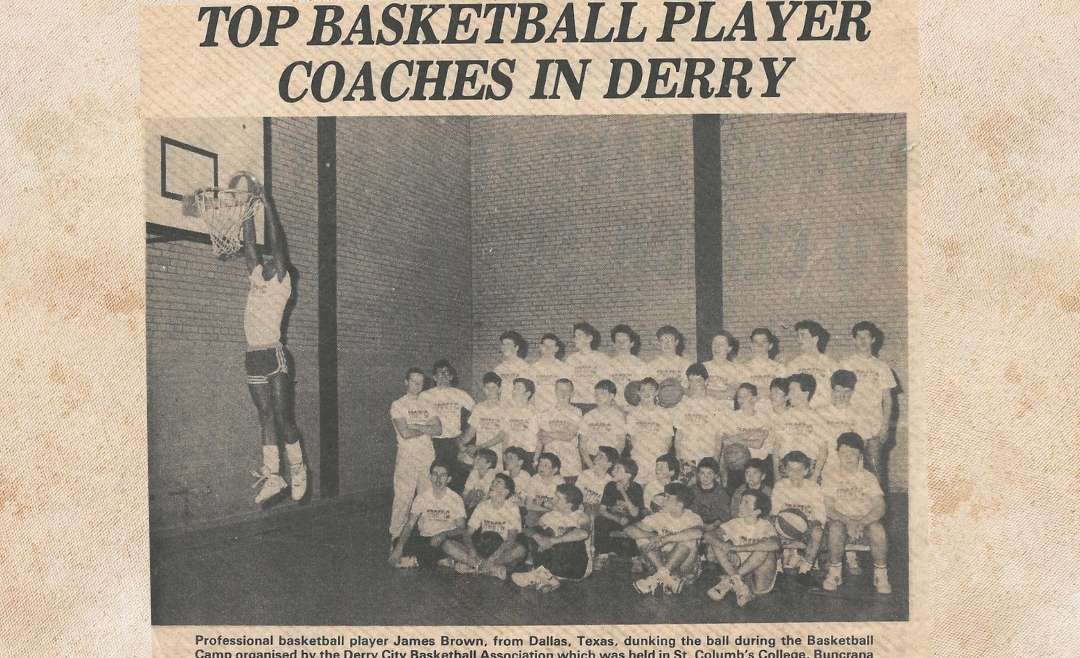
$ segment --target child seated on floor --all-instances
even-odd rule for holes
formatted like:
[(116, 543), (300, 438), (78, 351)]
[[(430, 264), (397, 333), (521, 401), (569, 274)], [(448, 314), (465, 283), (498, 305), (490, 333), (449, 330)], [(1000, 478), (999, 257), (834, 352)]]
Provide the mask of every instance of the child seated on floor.
[(772, 488), (766, 484), (766, 477), (772, 470), (764, 459), (752, 458), (747, 463), (744, 470), (744, 482), (736, 488), (731, 498), (731, 518), (737, 517), (741, 498), (748, 490), (760, 491), (771, 498)]
[(531, 571), (512, 574), (512, 582), (521, 587), (533, 587), (545, 592), (559, 588), (560, 580), (581, 580), (588, 574), (590, 558), (588, 542), (590, 536), (591, 520), (582, 508), (583, 494), (575, 485), (565, 483), (558, 485), (553, 510), (544, 514), (540, 519), (537, 527), (525, 529), (534, 567)]
[(796, 548), (785, 548), (783, 567), (787, 569), (797, 569), (800, 574), (805, 574), (813, 569), (823, 537), (823, 528), (826, 517), (825, 501), (821, 487), (809, 477), (812, 473), (813, 463), (810, 457), (799, 450), (788, 452), (781, 460), (783, 476), (774, 487), (771, 499), (772, 511), (775, 517), (788, 510), (794, 510), (805, 517), (807, 524), (806, 537), (806, 546), (801, 556)]
[(487, 448), (483, 448), (476, 451), (473, 467), (465, 482), (463, 490), (463, 499), (467, 510), (471, 512), (481, 501), (485, 499), (496, 474), (495, 467), (499, 458), (493, 450)]
[(689, 509), (693, 501), (693, 494), (688, 486), (680, 482), (673, 482), (666, 486), (662, 510), (648, 516), (626, 529), (626, 535), (635, 541), (640, 552), (655, 570), (653, 574), (633, 582), (635, 590), (642, 594), (652, 594), (662, 587), (665, 593), (678, 594), (686, 584), (694, 579), (698, 572), (698, 544), (704, 532), (704, 524), (700, 517)]
[(776, 531), (768, 520), (770, 509), (770, 500), (761, 490), (749, 490), (740, 497), (738, 516), (705, 535), (709, 559), (719, 563), (725, 575), (706, 593), (711, 600), (719, 601), (735, 590), (737, 606), (743, 607), (753, 599), (772, 591), (777, 574), (776, 556), (780, 546)]
[(557, 487), (565, 482), (560, 475), (561, 463), (559, 457), (552, 453), (545, 452), (540, 454), (537, 464), (537, 472), (529, 481), (525, 495), (525, 527), (532, 527), (537, 525), (541, 516), (546, 513), (553, 510)]
[(515, 491), (514, 481), (504, 474), (497, 474), (494, 478), (487, 499), (479, 503), (469, 519), (466, 530), (461, 539), (451, 539), (443, 543), (443, 549), (448, 557), (438, 562), (441, 566), (453, 567), (459, 574), (477, 574), (488, 575), (505, 580), (508, 575), (508, 570), (526, 558), (527, 550), (523, 541), (519, 538), (521, 530), (521, 518), (519, 510), (509, 499)]
[(614, 448), (607, 446), (601, 446), (591, 458), (591, 466), (583, 471), (575, 483), (582, 492), (584, 499), (584, 509), (591, 514), (595, 514), (600, 503), (606, 487), (612, 481), (611, 470), (619, 458), (619, 454)]
[(423, 491), (414, 498), (409, 515), (401, 536), (390, 555), (390, 563), (399, 568), (430, 567), (444, 557), (442, 546), (448, 538), (458, 535), (465, 527), (466, 512), (460, 496), (448, 488), (450, 476), (450, 465), (435, 460), (429, 468), (429, 479), (432, 487)]
[(612, 479), (605, 487), (600, 505), (594, 518), (594, 545), (597, 557), (596, 566), (598, 570), (604, 568), (609, 557), (613, 554), (628, 558), (635, 556), (638, 552), (634, 541), (625, 536), (613, 536), (613, 534), (624, 529), (640, 520), (644, 512), (643, 488), (635, 480), (638, 470), (636, 462), (629, 458), (621, 458), (612, 469)]
[(674, 481), (679, 474), (681, 464), (673, 454), (669, 453), (658, 458), (655, 463), (655, 476), (644, 488), (644, 499), (646, 506), (645, 514), (657, 512), (663, 508), (664, 493), (667, 485)]

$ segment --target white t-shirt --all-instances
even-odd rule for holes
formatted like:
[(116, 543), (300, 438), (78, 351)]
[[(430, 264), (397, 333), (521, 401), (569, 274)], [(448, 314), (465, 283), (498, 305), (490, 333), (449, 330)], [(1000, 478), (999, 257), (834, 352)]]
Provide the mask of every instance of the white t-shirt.
[(874, 505), (876, 498), (883, 497), (883, 493), (876, 477), (861, 466), (851, 471), (847, 471), (841, 468), (831, 469), (823, 476), (823, 484), (822, 488), (825, 497), (830, 499), (834, 508), (844, 515), (858, 518), (866, 515)]
[(556, 403), (555, 386), (557, 380), (563, 378), (570, 379), (571, 372), (566, 363), (557, 359), (547, 360), (541, 359), (531, 364), (526, 376), (534, 382), (536, 390), (532, 402), (534, 407), (539, 411)]
[(478, 489), (486, 496), (498, 471), (494, 468), (489, 468), (482, 477), (478, 474), (478, 470), (474, 467), (467, 478), (463, 490), (467, 494)]
[[(527, 488), (532, 476), (524, 469), (520, 469), (517, 475), (512, 477), (515, 485), (515, 492), (510, 499), (515, 504), (519, 506), (524, 506), (527, 493)], [(508, 475), (508, 472), (502, 471)]]
[(613, 480), (609, 474), (598, 475), (593, 469), (585, 469), (576, 480), (575, 485), (582, 491), (584, 498), (584, 503), (588, 505), (600, 504), (606, 484)]
[(761, 398), (767, 398), (771, 381), (776, 378), (785, 376), (783, 367), (776, 361), (763, 357), (756, 356), (742, 363), (745, 380), (755, 385)]
[(695, 397), (685, 396), (672, 411), (673, 425), (677, 431), (675, 442), (676, 455), (680, 461), (691, 461), (696, 463), (705, 457), (716, 457), (718, 450), (718, 438), (722, 425), (717, 401), (707, 396)]
[(793, 408), (775, 417), (771, 429), (776, 441), (777, 454), (781, 460), (790, 451), (798, 450), (804, 453), (815, 463), (826, 454), (827, 448), (826, 427), (818, 412), (808, 407)]
[(471, 396), (463, 390), (455, 387), (440, 387), (436, 386), (421, 393), (420, 397), (426, 400), (437, 410), (442, 426), (442, 433), (437, 436), (441, 438), (455, 438), (461, 434), (461, 409), (472, 410), (476, 404)]
[(703, 527), (704, 523), (699, 515), (688, 509), (684, 509), (682, 513), (677, 517), (664, 510), (655, 513), (645, 517), (641, 523), (644, 527), (657, 533), (662, 537), (677, 533), (695, 527)]
[(518, 507), (508, 501), (504, 501), (499, 508), (490, 500), (480, 502), (473, 512), (468, 522), (468, 526), (472, 531), (481, 530), (487, 532), (496, 532), (505, 540), (508, 536), (510, 531), (521, 532), (521, 514)]
[(667, 379), (672, 378), (676, 378), (684, 388), (688, 388), (688, 381), (686, 375), (686, 370), (693, 363), (687, 358), (676, 354), (668, 355), (661, 354), (650, 361), (646, 365), (652, 376), (657, 382), (661, 384)]
[(419, 515), (418, 528), (421, 536), (430, 537), (456, 527), (455, 521), (465, 518), (466, 514), (463, 502), (460, 496), (452, 490), (444, 489), (441, 495), (436, 495), (433, 489), (429, 488), (422, 491), (414, 498), (411, 509), (412, 514)]
[(245, 309), (244, 322), (245, 336), (249, 350), (273, 347), (280, 343), (281, 327), (284, 311), (292, 292), (291, 274), (287, 272), (284, 278), (279, 282), (276, 275), (268, 281), (263, 279), (263, 269), (261, 264), (255, 266), (249, 277), (250, 286)]
[(802, 512), (811, 520), (824, 524), (826, 520), (826, 515), (823, 489), (816, 483), (807, 478), (801, 486), (795, 486), (789, 478), (783, 478), (778, 481), (773, 489), (771, 498), (772, 514), (776, 515), (786, 509), (796, 509)]
[(648, 407), (640, 405), (636, 407), (631, 407), (627, 416), (627, 428), (632, 444), (631, 456), (637, 464), (639, 470), (635, 481), (644, 484), (652, 482), (655, 477), (655, 463), (658, 458), (669, 451), (672, 445), (674, 431), (671, 410), (655, 405)]
[(558, 486), (564, 483), (563, 477), (559, 476), (546, 480), (538, 475), (531, 478), (528, 483), (526, 489), (527, 498), (534, 506), (541, 505), (549, 507), (553, 505), (556, 495), (556, 490)]
[(582, 420), (581, 431), (583, 446), (590, 455), (595, 454), (600, 446), (609, 446), (621, 453), (625, 446), (627, 430), (626, 421), (622, 411), (617, 406), (613, 405), (598, 407), (585, 414)]
[(703, 363), (709, 373), (708, 390), (711, 397), (724, 400), (729, 406), (733, 404), (734, 395), (739, 385), (746, 381), (746, 373), (741, 364), (724, 359), (714, 360)]
[[(408, 424), (420, 425), (438, 416), (437, 411), (430, 403), (419, 397), (413, 397), (406, 395), (393, 402), (390, 410), (391, 418), (395, 420), (405, 420)], [(419, 458), (429, 456), (434, 459), (433, 447), (430, 435), (424, 435), (405, 440), (394, 428), (399, 450)]]
[[(469, 424), (476, 429), (476, 445), (485, 445), (501, 432), (505, 430), (505, 405), (500, 402), (486, 400), (475, 405), (469, 419)], [(505, 446), (501, 442), (488, 447), (495, 452), (501, 464), (502, 452)]]
[(560, 458), (562, 476), (577, 476), (581, 470), (581, 459), (578, 447), (578, 434), (582, 418), (581, 410), (569, 404), (565, 405), (557, 404), (539, 411), (538, 416), (540, 429), (549, 432), (569, 432), (573, 438), (569, 441), (558, 440), (549, 442), (543, 449), (554, 454)]
[(743, 410), (729, 412), (721, 414), (722, 431), (726, 436), (725, 443), (741, 443), (747, 446), (752, 458), (765, 459), (772, 453), (773, 443), (770, 431), (771, 424), (768, 418), (757, 410), (755, 404), (755, 412), (751, 414)]
[(515, 355), (504, 359), (492, 370), (502, 378), (500, 390), (500, 399), (505, 402), (511, 401), (513, 387), (515, 379), (523, 377), (528, 378), (529, 365), (527, 361)]
[(595, 403), (594, 394), (594, 387), (600, 380), (609, 378), (610, 374), (609, 370), (610, 358), (602, 352), (594, 350), (575, 352), (569, 355), (565, 362), (570, 371), (574, 387), (572, 402), (578, 404), (591, 404)]
[(816, 351), (801, 353), (788, 361), (785, 368), (788, 376), (798, 373), (810, 374), (814, 377), (816, 386), (814, 396), (810, 401), (810, 405), (814, 409), (830, 405), (831, 376), (837, 368), (837, 363), (832, 357)]
[(664, 488), (670, 482), (661, 482), (655, 478), (655, 464), (653, 470), (653, 478), (644, 486), (643, 493), (643, 500), (647, 510), (659, 509), (661, 506), (656, 498), (664, 495)]
[(869, 418), (866, 413), (856, 410), (853, 406), (839, 407), (830, 404), (820, 410), (820, 420), (823, 428), (822, 433), (826, 439), (827, 457), (824, 473), (838, 465), (836, 439), (842, 434), (848, 432), (854, 432), (865, 438), (874, 434), (873, 419)]
[(502, 447), (520, 446), (530, 455), (535, 452), (537, 445), (538, 420), (535, 410), (529, 405), (519, 405), (512, 403), (503, 407), (504, 426), (507, 432), (507, 438)]
[(650, 375), (647, 365), (641, 358), (629, 353), (620, 353), (610, 358), (608, 366), (609, 376), (612, 382), (616, 384), (617, 390), (615, 397), (617, 405), (624, 408), (630, 407), (625, 398), (625, 392), (627, 385), (631, 382), (641, 380)]
[(752, 552), (748, 551), (740, 551), (738, 547), (751, 545), (761, 541), (776, 538), (777, 534), (772, 524), (766, 519), (758, 517), (750, 518), (737, 517), (723, 523), (720, 527), (726, 539), (734, 545), (736, 553), (743, 559)]
[(551, 529), (554, 537), (561, 536), (572, 530), (579, 529), (588, 529), (590, 526), (590, 520), (587, 514), (583, 510), (579, 510), (566, 512), (558, 511), (551, 511), (542, 515), (539, 520), (539, 526)]
[(858, 355), (852, 355), (842, 362), (841, 368), (855, 372), (857, 379), (855, 389), (850, 403), (857, 408), (867, 413), (869, 418), (876, 419), (875, 425), (875, 434), (883, 433), (885, 426), (885, 420), (882, 416), (882, 401), (884, 393), (898, 387), (898, 382), (890, 367), (883, 361), (877, 358)]

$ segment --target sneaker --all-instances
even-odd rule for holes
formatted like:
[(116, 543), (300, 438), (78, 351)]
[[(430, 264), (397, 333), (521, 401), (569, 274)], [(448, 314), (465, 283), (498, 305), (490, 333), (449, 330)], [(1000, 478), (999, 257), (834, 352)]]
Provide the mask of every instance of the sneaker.
[(887, 568), (875, 566), (874, 573), (874, 587), (878, 594), (892, 594), (892, 589), (888, 577)]
[(478, 573), (478, 569), (476, 566), (472, 566), (462, 562), (458, 562), (454, 564), (454, 569), (456, 573), (464, 575), (473, 575)]
[(543, 580), (541, 572), (547, 570), (542, 568), (538, 568), (525, 572), (520, 572), (512, 574), (510, 578), (513, 583), (518, 586), (523, 588), (534, 587), (538, 587)]
[(725, 576), (713, 587), (707, 591), (707, 596), (712, 600), (718, 602), (722, 600), (732, 591), (733, 587), (732, 580), (729, 576)]
[(597, 572), (605, 570), (609, 565), (612, 553), (603, 553), (595, 556), (593, 563), (593, 571)]
[(828, 572), (822, 584), (822, 588), (826, 591), (836, 591), (842, 582), (842, 565), (829, 565)]
[(559, 588), (561, 584), (560, 580), (545, 568), (541, 567), (542, 573), (540, 577), (540, 582), (537, 584), (537, 588), (540, 592), (545, 593), (553, 591)]
[(849, 573), (856, 576), (861, 574), (862, 570), (858, 560), (858, 554), (854, 551), (847, 551), (845, 554), (847, 568)]
[(506, 566), (502, 565), (496, 565), (489, 568), (486, 574), (502, 580), (506, 580), (508, 576), (508, 572)]
[(797, 571), (801, 575), (809, 573), (813, 568), (813, 564), (804, 558), (800, 558), (796, 566)]
[(419, 564), (417, 558), (414, 556), (407, 556), (399, 559), (397, 564), (397, 568), (402, 569), (409, 569), (418, 568)]
[(454, 568), (455, 564), (455, 560), (449, 557), (440, 559), (436, 563), (437, 566), (447, 568)]
[(733, 588), (736, 594), (736, 602), (739, 607), (743, 607), (753, 599), (753, 595), (748, 586), (740, 578), (733, 581)]
[(661, 582), (665, 594), (671, 594), (676, 595), (681, 592), (685, 583), (683, 579), (670, 573), (665, 573), (661, 578)]
[(653, 594), (660, 585), (661, 584), (661, 580), (658, 574), (654, 574), (638, 580), (634, 581), (634, 587), (637, 592), (644, 595)]
[(300, 501), (304, 496), (307, 490), (307, 469), (304, 462), (290, 465), (290, 475), (291, 495), (292, 501)]
[(277, 473), (271, 473), (267, 467), (263, 466), (259, 471), (253, 471), (252, 475), (258, 479), (256, 481), (251, 488), (260, 487), (255, 499), (256, 504), (260, 504), (274, 497), (286, 488), (287, 485), (284, 479)]

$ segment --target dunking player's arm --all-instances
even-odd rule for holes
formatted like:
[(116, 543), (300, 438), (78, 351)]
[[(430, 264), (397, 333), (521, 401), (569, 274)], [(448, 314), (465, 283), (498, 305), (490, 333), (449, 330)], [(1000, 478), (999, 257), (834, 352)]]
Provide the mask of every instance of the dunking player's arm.
[[(272, 204), (265, 204), (270, 220), (269, 224), (271, 252), (271, 256), (262, 262), (264, 279), (268, 280), (276, 274), (279, 283), (287, 276), (289, 265), (285, 243), (279, 220)], [(244, 252), (247, 266), (250, 273), (260, 262), (256, 247), (256, 239), (255, 220), (253, 215), (243, 223)], [(257, 186), (257, 193), (261, 193), (261, 188)]]

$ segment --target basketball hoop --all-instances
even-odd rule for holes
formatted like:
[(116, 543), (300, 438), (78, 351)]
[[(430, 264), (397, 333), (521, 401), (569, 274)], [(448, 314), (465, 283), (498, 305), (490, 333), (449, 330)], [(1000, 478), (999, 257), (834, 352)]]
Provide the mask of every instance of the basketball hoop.
[(249, 218), (253, 218), (263, 207), (261, 188), (252, 176), (241, 171), (230, 180), (230, 185), (234, 185), (241, 178), (248, 178), (256, 191), (234, 187), (201, 189), (195, 192), (194, 199), (197, 213), (206, 224), (214, 254), (224, 259), (239, 251), (243, 243), (243, 224)]

